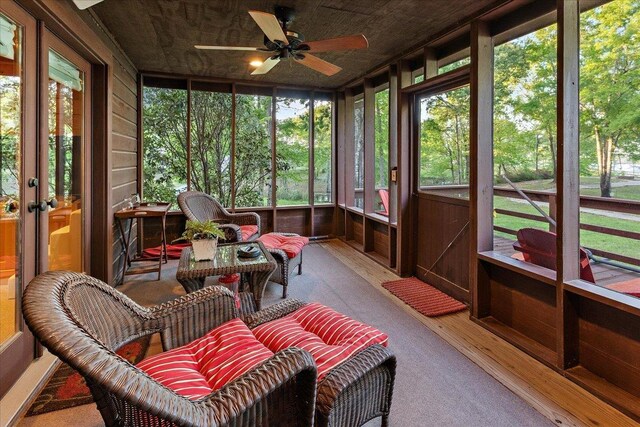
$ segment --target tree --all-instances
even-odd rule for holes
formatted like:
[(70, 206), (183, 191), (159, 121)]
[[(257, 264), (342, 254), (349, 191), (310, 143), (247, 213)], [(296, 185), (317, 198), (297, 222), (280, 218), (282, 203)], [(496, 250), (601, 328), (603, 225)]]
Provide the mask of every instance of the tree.
[(616, 151), (621, 150), (636, 160), (640, 160), (640, 39), (640, 0), (618, 0), (581, 14), (581, 43), (580, 94), (582, 147), (592, 146), (597, 160), (597, 172), (600, 178), (600, 191), (602, 197), (611, 197), (611, 184), (613, 159)]

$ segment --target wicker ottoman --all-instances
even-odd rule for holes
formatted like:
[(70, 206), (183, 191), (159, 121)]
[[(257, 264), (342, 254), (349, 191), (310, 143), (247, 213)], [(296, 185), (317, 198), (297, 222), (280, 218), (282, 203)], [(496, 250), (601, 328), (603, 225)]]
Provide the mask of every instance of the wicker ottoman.
[[(287, 298), (287, 289), (290, 276), (297, 266), (298, 271), (297, 275), (302, 275), (302, 252), (301, 247), (297, 254), (293, 254), (286, 246), (290, 240), (286, 238), (300, 242), (304, 239), (304, 244), (308, 243), (308, 239), (297, 234), (293, 233), (276, 233), (275, 232), (265, 234), (258, 238), (263, 244), (277, 262), (278, 266), (270, 278), (269, 281), (281, 284), (283, 287), (283, 298)], [(276, 242), (273, 240), (279, 240)]]
[[(361, 336), (355, 340), (359, 343), (366, 341), (371, 344), (331, 368), (326, 367), (335, 356), (316, 361), (318, 368), (318, 378), (315, 417), (315, 425), (319, 427), (358, 427), (377, 417), (381, 417), (381, 427), (389, 426), (389, 416), (394, 386), (396, 370), (396, 359), (385, 343), (376, 343), (375, 335)], [(302, 326), (302, 322), (298, 323), (298, 327), (282, 328), (276, 324), (272, 330), (267, 325), (288, 316), (299, 310), (304, 310), (314, 305), (292, 299), (288, 299), (244, 317), (244, 321), (258, 339), (268, 347), (286, 345), (286, 342), (276, 343), (280, 341), (299, 341), (294, 335)], [(344, 324), (338, 327), (339, 321), (326, 322), (322, 315), (313, 315), (304, 319), (312, 317), (344, 331)], [(325, 331), (325, 339), (328, 333), (342, 343), (348, 340), (344, 334)], [(310, 345), (326, 356), (325, 350), (315, 341)], [(350, 333), (358, 336), (352, 320), (347, 323)], [(329, 344), (338, 344), (329, 342), (313, 333), (317, 339)], [(325, 370), (325, 374), (320, 378), (320, 370)], [(268, 343), (264, 342), (264, 336), (268, 336)], [(334, 349), (340, 345), (331, 345)], [(312, 326), (306, 329), (316, 329)]]

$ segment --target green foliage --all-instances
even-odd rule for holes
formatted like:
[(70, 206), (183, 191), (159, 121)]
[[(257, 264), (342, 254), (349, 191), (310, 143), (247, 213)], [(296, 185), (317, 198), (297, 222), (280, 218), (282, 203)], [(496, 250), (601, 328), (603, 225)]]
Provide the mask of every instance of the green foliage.
[(459, 184), (468, 183), (469, 175), (469, 111), (470, 97), (469, 86), (460, 88), (424, 98), (420, 101), (421, 117), (420, 140), (420, 186)]
[(220, 238), (224, 238), (225, 236), (224, 232), (219, 228), (218, 224), (211, 220), (203, 221), (199, 221), (187, 220), (185, 230), (180, 239), (189, 241)]

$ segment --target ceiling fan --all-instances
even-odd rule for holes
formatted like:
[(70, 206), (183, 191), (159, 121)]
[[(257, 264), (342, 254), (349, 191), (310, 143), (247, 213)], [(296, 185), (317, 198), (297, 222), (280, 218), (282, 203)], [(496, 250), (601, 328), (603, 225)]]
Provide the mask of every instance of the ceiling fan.
[(328, 76), (332, 76), (341, 70), (341, 67), (328, 62), (310, 53), (367, 48), (368, 44), (366, 37), (362, 34), (341, 37), (330, 39), (306, 42), (302, 34), (289, 29), (288, 25), (294, 19), (294, 10), (290, 8), (277, 6), (274, 14), (252, 10), (248, 12), (264, 33), (264, 47), (209, 46), (201, 45), (195, 45), (196, 49), (216, 50), (256, 51), (273, 53), (268, 59), (267, 59), (250, 74), (255, 75), (265, 74), (282, 60), (291, 58), (299, 63)]

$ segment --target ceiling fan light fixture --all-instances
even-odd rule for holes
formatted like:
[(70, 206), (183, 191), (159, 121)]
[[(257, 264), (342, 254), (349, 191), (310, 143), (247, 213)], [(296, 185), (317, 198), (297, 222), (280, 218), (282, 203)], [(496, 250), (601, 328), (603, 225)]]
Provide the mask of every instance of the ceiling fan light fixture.
[(253, 67), (258, 67), (262, 65), (263, 63), (263, 61), (261, 60), (251, 60), (249, 64)]

